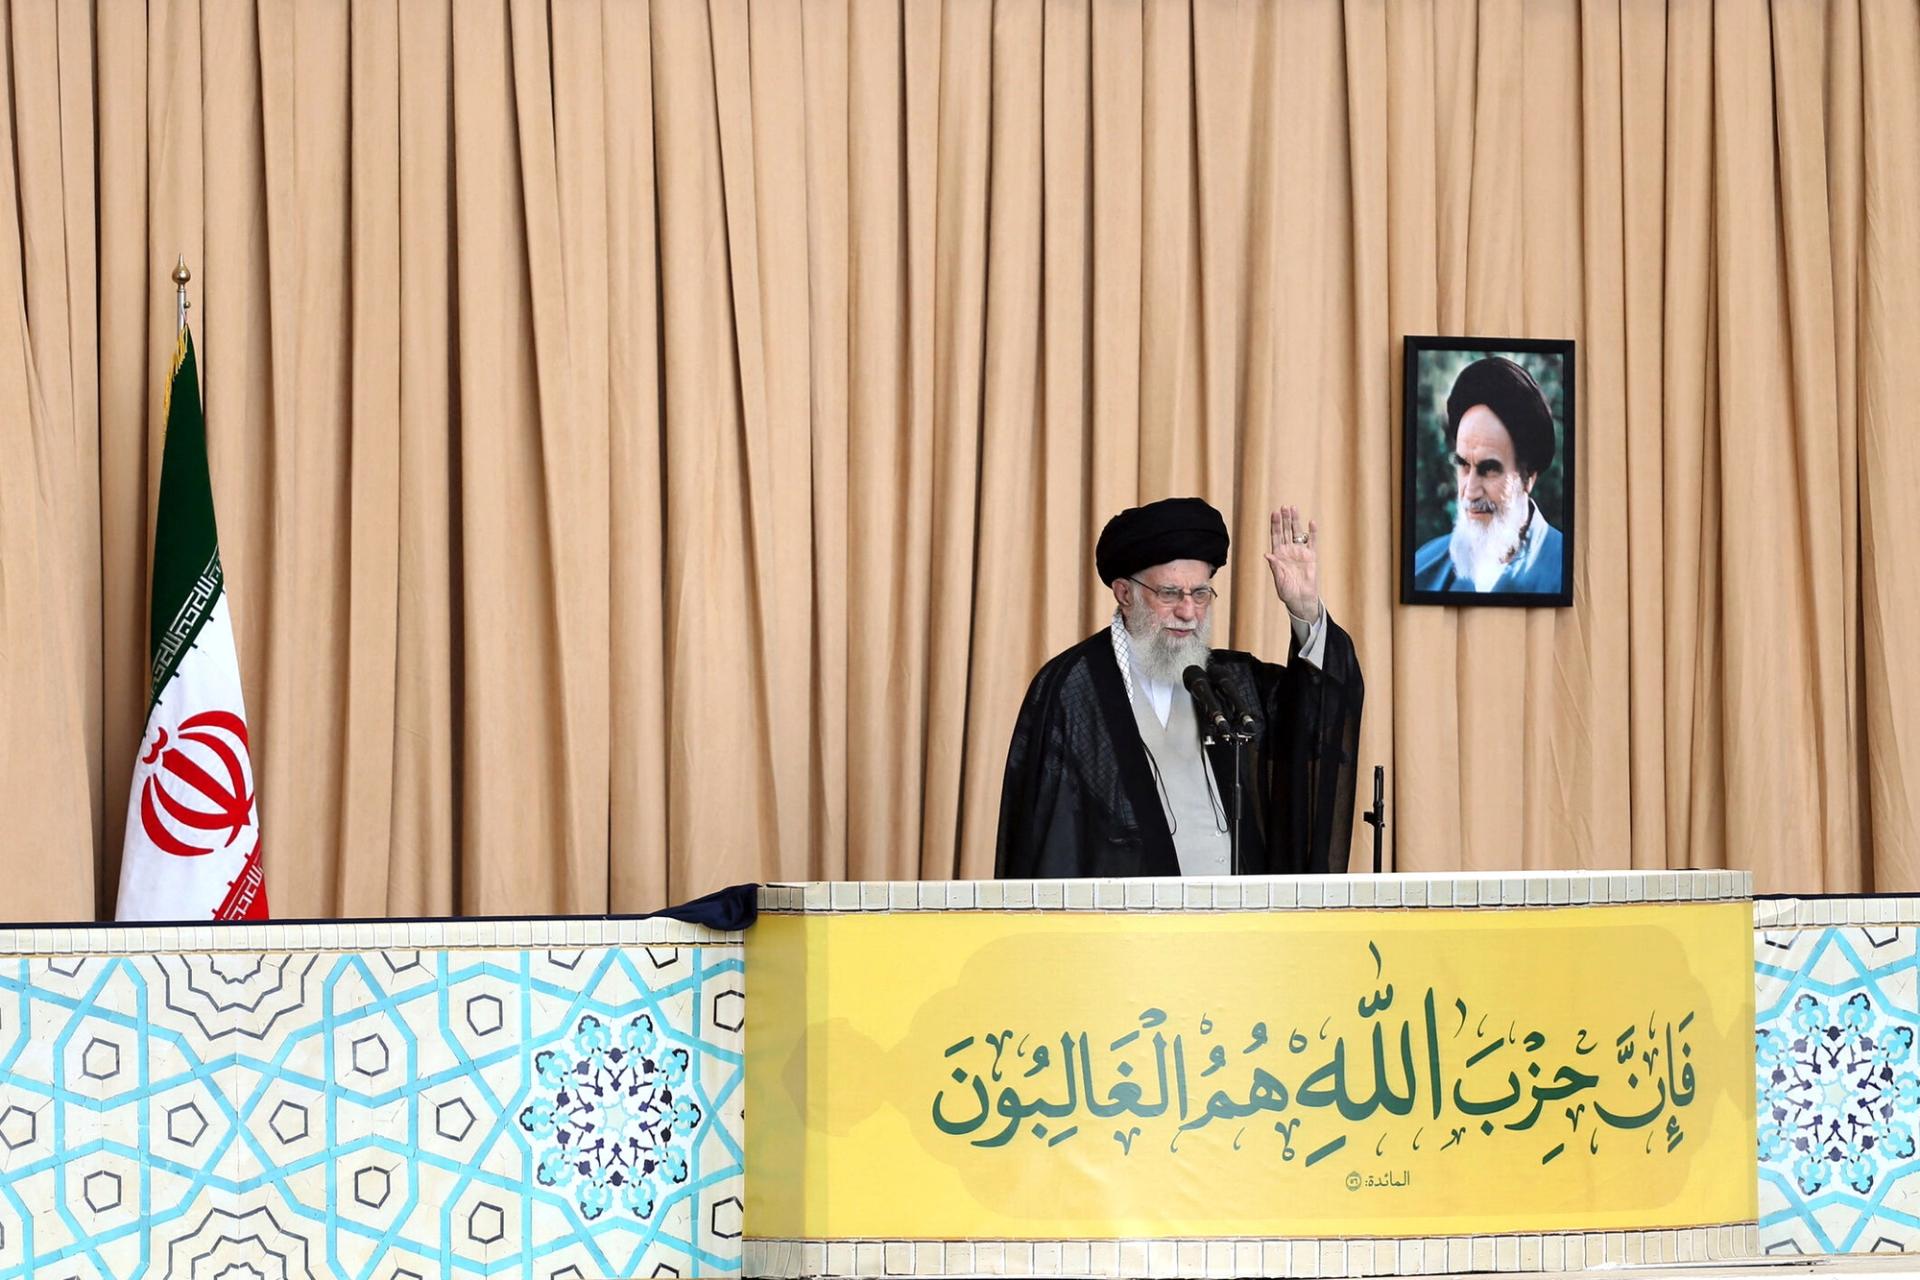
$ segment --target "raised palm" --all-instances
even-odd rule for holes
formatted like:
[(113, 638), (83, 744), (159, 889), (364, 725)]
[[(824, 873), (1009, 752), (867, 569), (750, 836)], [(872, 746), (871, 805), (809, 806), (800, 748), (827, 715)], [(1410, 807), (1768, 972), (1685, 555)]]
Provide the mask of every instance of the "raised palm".
[(1289, 506), (1272, 511), (1270, 521), (1271, 548), (1265, 557), (1272, 573), (1276, 592), (1282, 602), (1294, 616), (1310, 623), (1317, 621), (1320, 611), (1320, 598), (1317, 580), (1317, 523), (1303, 518), (1297, 508)]

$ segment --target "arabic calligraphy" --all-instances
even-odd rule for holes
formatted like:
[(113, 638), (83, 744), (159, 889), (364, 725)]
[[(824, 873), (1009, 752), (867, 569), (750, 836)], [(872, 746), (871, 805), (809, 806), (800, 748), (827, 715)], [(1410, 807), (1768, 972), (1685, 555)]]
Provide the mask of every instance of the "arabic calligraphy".
[[(1202, 1009), (1189, 1020), (1150, 1006), (1115, 1034), (1082, 1028), (1023, 1031), (1002, 1027), (963, 1037), (944, 1050), (948, 1078), (931, 1099), (930, 1117), (939, 1133), (984, 1149), (1002, 1148), (1023, 1139), (1053, 1147), (1072, 1141), (1110, 1143), (1125, 1157), (1154, 1142), (1177, 1154), (1185, 1141), (1216, 1141), (1237, 1152), (1256, 1142), (1278, 1143), (1281, 1160), (1310, 1168), (1343, 1149), (1384, 1159), (1401, 1152), (1448, 1151), (1486, 1142), (1527, 1143), (1543, 1166), (1612, 1145), (1632, 1143), (1648, 1155), (1675, 1153), (1687, 1139), (1683, 1116), (1697, 1094), (1689, 1009), (1673, 1017), (1654, 1010), (1624, 1026), (1584, 1026), (1558, 1041), (1515, 1018), (1444, 997), (1433, 985), (1411, 995), (1395, 991), (1377, 943), (1368, 943), (1377, 985), (1353, 1004), (1355, 1014), (1284, 1029), (1264, 1019), (1238, 1025)], [(1403, 1172), (1346, 1173), (1347, 1189), (1406, 1187), (1411, 1175)], [(1402, 1126), (1372, 1131), (1391, 1116), (1415, 1125), (1410, 1139)]]

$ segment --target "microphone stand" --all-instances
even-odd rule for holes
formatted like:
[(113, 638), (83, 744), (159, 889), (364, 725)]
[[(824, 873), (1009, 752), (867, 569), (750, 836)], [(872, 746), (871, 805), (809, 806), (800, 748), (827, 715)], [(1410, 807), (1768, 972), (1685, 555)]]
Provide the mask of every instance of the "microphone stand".
[(1384, 766), (1375, 765), (1373, 772), (1373, 795), (1371, 808), (1363, 813), (1363, 820), (1373, 827), (1373, 873), (1378, 876), (1382, 871), (1383, 834), (1386, 823), (1384, 799)]
[(1241, 874), (1239, 851), (1244, 789), (1243, 752), (1254, 736), (1251, 732), (1241, 729), (1219, 730), (1216, 726), (1205, 739), (1207, 744), (1224, 743), (1230, 746), (1234, 784), (1233, 814), (1230, 829), (1230, 874), (1237, 877)]

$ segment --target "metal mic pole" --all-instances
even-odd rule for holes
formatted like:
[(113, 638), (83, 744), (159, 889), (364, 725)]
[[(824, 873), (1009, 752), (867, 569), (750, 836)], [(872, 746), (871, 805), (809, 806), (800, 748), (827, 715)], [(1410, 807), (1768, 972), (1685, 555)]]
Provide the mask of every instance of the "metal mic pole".
[(1382, 873), (1383, 837), (1386, 821), (1384, 799), (1384, 766), (1375, 765), (1373, 772), (1373, 798), (1371, 808), (1363, 814), (1363, 820), (1373, 827), (1373, 873), (1377, 875)]
[(1230, 735), (1232, 750), (1234, 781), (1234, 811), (1230, 837), (1230, 873), (1235, 876), (1241, 874), (1239, 855), (1241, 822), (1243, 809), (1243, 776), (1242, 755), (1245, 738), (1243, 733), (1236, 731)]

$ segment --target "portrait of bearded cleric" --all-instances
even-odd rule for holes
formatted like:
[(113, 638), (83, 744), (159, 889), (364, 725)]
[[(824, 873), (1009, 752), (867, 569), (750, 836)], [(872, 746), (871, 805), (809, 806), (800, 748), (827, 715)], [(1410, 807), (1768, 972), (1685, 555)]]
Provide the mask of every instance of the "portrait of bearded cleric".
[(1574, 343), (1560, 340), (1411, 337), (1406, 338), (1403, 424), (1402, 601), (1408, 603), (1560, 606), (1571, 604), (1574, 504)]

